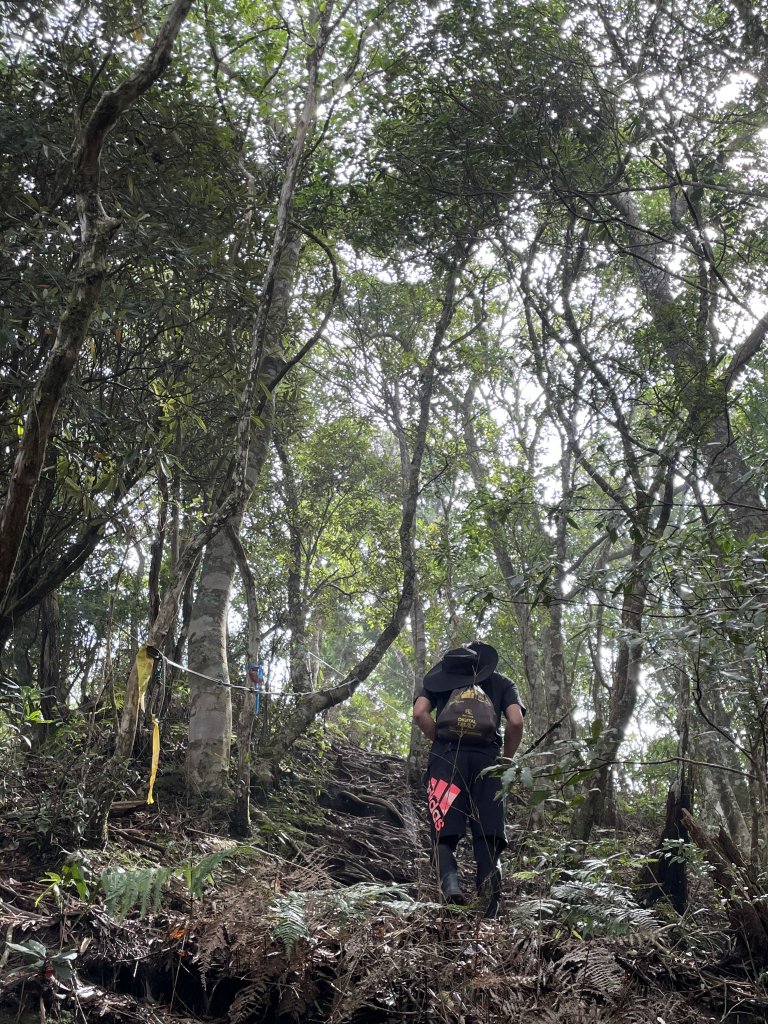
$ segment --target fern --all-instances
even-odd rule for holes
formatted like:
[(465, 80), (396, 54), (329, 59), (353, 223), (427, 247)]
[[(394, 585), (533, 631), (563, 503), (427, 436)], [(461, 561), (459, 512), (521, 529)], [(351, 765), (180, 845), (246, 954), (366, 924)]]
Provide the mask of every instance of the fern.
[(252, 847), (240, 846), (229, 850), (217, 851), (207, 855), (195, 864), (187, 864), (183, 866), (184, 876), (190, 895), (193, 899), (199, 898), (202, 894), (205, 881), (211, 877), (213, 872), (227, 860), (240, 856), (253, 856), (259, 854), (258, 850)]
[(272, 936), (283, 944), (287, 954), (291, 956), (295, 946), (300, 940), (309, 938), (311, 933), (306, 916), (307, 893), (293, 891), (273, 903), (271, 910), (275, 918), (275, 922), (272, 929)]
[(617, 995), (625, 990), (626, 974), (617, 963), (612, 949), (604, 948), (594, 943), (581, 945), (567, 952), (556, 965), (554, 975), (561, 1000), (567, 1004), (569, 997), (569, 991), (574, 981), (582, 996), (587, 990), (602, 995), (608, 994)]
[[(326, 898), (328, 913), (333, 923), (347, 925), (366, 916), (366, 911), (383, 899), (391, 909), (394, 905), (412, 907), (417, 905), (402, 888), (395, 885), (384, 885), (372, 883), (358, 883), (342, 890), (329, 893)], [(391, 900), (394, 895), (397, 899)]]
[(575, 878), (552, 887), (551, 896), (562, 903), (565, 923), (577, 930), (582, 937), (625, 935), (632, 932), (651, 930), (659, 925), (650, 910), (639, 907), (628, 889), (614, 883), (592, 881)]
[(560, 900), (531, 898), (529, 899), (518, 899), (513, 903), (508, 903), (505, 908), (505, 915), (514, 927), (529, 929), (535, 928), (544, 922), (551, 920), (557, 913), (562, 911), (563, 905)]
[(247, 986), (235, 995), (229, 1007), (227, 1018), (228, 1024), (245, 1024), (263, 1018), (265, 1003), (265, 993), (268, 987), (265, 979), (260, 979), (258, 983), (249, 982)]
[(347, 928), (354, 923), (365, 920), (379, 912), (383, 904), (388, 911), (404, 918), (426, 905), (413, 899), (399, 886), (370, 883), (360, 883), (338, 890), (312, 890), (304, 892), (293, 891), (273, 901), (270, 908), (274, 923), (271, 930), (273, 938), (281, 941), (290, 957), (298, 941), (312, 937), (313, 921), (328, 927)]
[(146, 868), (133, 871), (127, 871), (120, 869), (108, 869), (103, 872), (100, 880), (105, 896), (108, 913), (112, 916), (122, 919), (136, 907), (139, 907), (141, 917), (145, 917), (150, 908), (154, 913), (159, 906), (163, 888), (174, 872), (174, 867)]
[(204, 884), (224, 861), (239, 856), (252, 856), (260, 853), (256, 848), (241, 846), (231, 849), (219, 851), (209, 854), (196, 863), (186, 863), (176, 866), (153, 868), (144, 868), (131, 871), (120, 869), (108, 869), (103, 872), (100, 879), (108, 911), (113, 916), (122, 919), (137, 908), (142, 919), (149, 912), (156, 912), (160, 904), (164, 887), (173, 876), (184, 878), (190, 899), (197, 899), (202, 895)]

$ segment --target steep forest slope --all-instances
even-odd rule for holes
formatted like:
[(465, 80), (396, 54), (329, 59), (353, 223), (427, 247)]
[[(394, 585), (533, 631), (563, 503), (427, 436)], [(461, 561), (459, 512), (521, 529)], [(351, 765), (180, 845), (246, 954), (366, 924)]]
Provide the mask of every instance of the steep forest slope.
[[(107, 849), (82, 851), (54, 866), (40, 861), (17, 824), (24, 818), (19, 805), (4, 824), (0, 849), (0, 921), (5, 941), (0, 957), (0, 1020), (160, 1021), (293, 1022), (443, 1021), (465, 1024), (484, 1021), (570, 1022), (748, 1022), (766, 1019), (768, 994), (757, 967), (739, 961), (707, 872), (692, 889), (692, 904), (682, 918), (663, 906), (652, 912), (636, 903), (629, 886), (643, 841), (639, 832), (604, 836), (591, 857), (567, 867), (567, 844), (557, 839), (557, 822), (532, 821), (522, 801), (510, 800), (504, 915), (497, 921), (482, 921), (475, 908), (441, 907), (433, 882), (420, 792), (409, 787), (402, 759), (337, 743), (300, 755), (258, 812), (252, 845), (238, 846), (223, 829), (188, 814), (161, 790), (156, 808), (115, 805)], [(23, 800), (35, 800), (32, 784)]]

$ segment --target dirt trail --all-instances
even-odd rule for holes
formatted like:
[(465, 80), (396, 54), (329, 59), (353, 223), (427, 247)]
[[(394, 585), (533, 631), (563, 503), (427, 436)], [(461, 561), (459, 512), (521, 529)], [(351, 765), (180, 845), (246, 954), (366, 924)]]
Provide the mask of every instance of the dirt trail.
[[(72, 1020), (125, 1024), (213, 1019), (231, 1024), (403, 1024), (407, 1022), (565, 1024), (702, 1024), (723, 1019), (742, 1024), (766, 1020), (766, 990), (737, 972), (726, 978), (715, 962), (720, 951), (688, 948), (682, 932), (636, 908), (636, 934), (582, 939), (564, 921), (563, 899), (538, 896), (535, 884), (510, 876), (506, 882), (506, 912), (499, 921), (483, 921), (475, 911), (441, 908), (432, 879), (425, 820), (418, 795), (410, 793), (402, 759), (338, 744), (328, 751), (320, 771), (299, 764), (282, 782), (267, 810), (255, 813), (254, 852), (230, 858), (235, 842), (163, 810), (121, 818), (107, 852), (90, 855), (92, 872), (121, 860), (166, 878), (159, 909), (142, 916), (135, 907), (121, 916), (119, 901), (109, 914), (95, 886), (85, 902), (67, 888), (60, 910), (48, 899), (34, 906), (42, 887), (12, 868), (0, 881), (0, 928), (11, 943), (39, 942), (47, 956), (42, 970), (33, 970), (32, 959), (6, 947), (0, 967), (0, 1010), (42, 1020), (66, 1010)], [(198, 864), (217, 864), (194, 898), (189, 885), (195, 873), (170, 872), (182, 849)], [(70, 976), (56, 977), (53, 961), (70, 953)]]

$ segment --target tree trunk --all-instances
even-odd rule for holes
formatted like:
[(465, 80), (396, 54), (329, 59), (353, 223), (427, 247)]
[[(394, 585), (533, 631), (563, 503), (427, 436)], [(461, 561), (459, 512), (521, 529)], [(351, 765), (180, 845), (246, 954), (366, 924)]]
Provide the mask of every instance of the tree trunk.
[[(731, 781), (730, 773), (713, 769), (702, 769), (706, 774), (707, 789), (710, 795), (707, 806), (713, 810), (719, 809), (730, 835), (737, 846), (745, 850), (750, 848), (750, 829), (741, 807), (740, 791), (747, 788), (737, 775)], [(711, 764), (720, 763), (738, 768), (738, 757), (728, 757), (726, 750), (728, 742), (722, 737), (708, 733), (698, 734), (696, 746), (700, 753), (701, 759)]]
[[(229, 795), (228, 779), (232, 726), (232, 704), (227, 646), (227, 627), (231, 591), (237, 561), (231, 538), (239, 535), (242, 516), (233, 517), (210, 541), (205, 552), (189, 628), (188, 652), (190, 699), (189, 735), (186, 759), (187, 784), (191, 794), (227, 800)], [(270, 400), (264, 414), (258, 436), (249, 453), (248, 472), (249, 490), (253, 489), (266, 459), (273, 421), (274, 403)]]
[(749, 780), (749, 786), (752, 810), (750, 836), (750, 856), (752, 864), (764, 872), (768, 861), (768, 850), (766, 850), (766, 836), (768, 836), (768, 781), (766, 768), (768, 764), (765, 717), (768, 709), (763, 703), (762, 718), (757, 727), (758, 735), (752, 737), (751, 763), (756, 775)]
[[(646, 905), (652, 905), (666, 899), (678, 913), (682, 914), (686, 909), (688, 898), (688, 887), (686, 863), (681, 853), (663, 852), (646, 866), (638, 881)], [(683, 811), (691, 812), (691, 799), (682, 764), (678, 779), (668, 792), (664, 826), (657, 842), (657, 848), (661, 849), (666, 840), (687, 842), (689, 838), (683, 819)]]
[[(245, 674), (245, 685), (255, 689), (243, 691), (237, 730), (238, 766), (234, 801), (230, 825), (232, 834), (239, 837), (247, 837), (250, 833), (250, 800), (252, 756), (251, 743), (255, 712), (255, 702), (258, 697), (258, 679), (252, 679), (252, 669)], [(246, 599), (248, 613), (247, 636), (247, 657), (249, 666), (260, 665), (260, 621), (257, 602), (255, 581), (240, 540), (235, 531), (230, 531), (230, 539), (237, 562)]]
[[(57, 595), (53, 593), (46, 596), (41, 603), (40, 674), (39, 683), (41, 711), (44, 719), (54, 725), (62, 712), (59, 702), (63, 687), (62, 682), (60, 658), (60, 615)], [(50, 724), (43, 724), (40, 731), (43, 737), (52, 730)]]
[(155, 535), (152, 541), (150, 551), (150, 561), (148, 581), (149, 606), (148, 613), (148, 619), (150, 626), (158, 614), (160, 603), (160, 578), (168, 521), (169, 502), (168, 497), (168, 484), (167, 477), (160, 460), (157, 461), (156, 470), (159, 497), (158, 520)]
[[(307, 62), (308, 76), (303, 108), (299, 117), (284, 174), (277, 213), (277, 221), (252, 342), (250, 367), (241, 403), (237, 452), (231, 478), (242, 491), (234, 500), (232, 514), (222, 522), (229, 532), (239, 536), (242, 514), (263, 467), (274, 422), (274, 398), (271, 391), (286, 364), (283, 358), (283, 340), (301, 246), (300, 233), (289, 224), (289, 213), (294, 198), (308, 134), (316, 118), (319, 70), (327, 42), (333, 3), (329, 1), (321, 11), (312, 10), (316, 41)], [(190, 628), (189, 649), (190, 667), (225, 683), (229, 682), (226, 643), (226, 626), (235, 559), (228, 539), (221, 534), (208, 544)], [(229, 688), (193, 675), (186, 771), (190, 791), (203, 794), (225, 793), (227, 789), (232, 713)], [(262, 404), (262, 423), (256, 446), (250, 443), (252, 412), (259, 383), (265, 384), (269, 396)]]
[[(414, 567), (414, 574), (412, 588), (412, 603), (410, 611), (412, 640), (414, 654), (413, 669), (413, 695), (414, 699), (420, 690), (426, 673), (426, 644), (424, 612), (415, 566), (415, 547), (412, 546), (409, 558)], [(408, 442), (408, 434), (403, 421), (400, 394), (400, 381), (395, 379), (385, 393), (385, 397), (391, 417), (391, 426), (397, 442), (400, 459), (401, 498), (404, 508), (407, 500), (411, 468), (411, 455)], [(414, 785), (418, 778), (419, 767), (424, 749), (423, 735), (411, 720), (408, 761), (408, 775)]]
[[(413, 673), (414, 671), (413, 694), (414, 699), (421, 689), (426, 671), (427, 654), (423, 603), (421, 597), (417, 578), (414, 583), (411, 619), (414, 658)], [(408, 760), (408, 774), (412, 784), (417, 785), (419, 772), (426, 746), (425, 738), (412, 720), (410, 736)]]
[[(227, 796), (232, 722), (232, 702), (229, 688), (192, 674), (198, 672), (215, 680), (229, 683), (227, 640), (227, 625), (231, 592), (237, 561), (230, 537), (239, 535), (242, 518), (242, 512), (228, 520), (226, 527), (213, 537), (206, 549), (189, 627), (190, 711), (186, 770), (189, 789), (191, 793)], [(262, 368), (274, 373), (282, 363), (283, 340), (301, 248), (301, 236), (293, 230), (287, 237), (277, 272), (279, 279), (274, 291), (273, 306), (264, 343), (267, 354)], [(258, 432), (249, 448), (246, 485), (248, 497), (252, 494), (264, 466), (272, 437), (275, 409), (274, 396), (269, 397), (262, 412)]]
[(662, 846), (666, 840), (688, 842), (689, 836), (683, 817), (683, 811), (691, 812), (693, 799), (690, 770), (685, 763), (689, 747), (689, 714), (690, 694), (687, 676), (681, 669), (678, 673), (678, 716), (677, 777), (668, 791), (665, 823), (656, 845), (659, 855), (645, 866), (638, 881), (647, 905), (652, 905), (665, 898), (680, 915), (686, 910), (688, 898), (688, 883), (686, 859), (679, 850), (665, 851)]
[(598, 744), (595, 759), (597, 778), (591, 780), (587, 797), (573, 823), (572, 829), (574, 837), (584, 841), (588, 840), (593, 827), (601, 822), (610, 773), (636, 704), (642, 657), (642, 627), (647, 591), (647, 584), (640, 554), (643, 542), (635, 541), (630, 572), (630, 581), (625, 587), (623, 599), (619, 648), (611, 688), (609, 719), (604, 728)]
[(286, 576), (287, 598), (287, 625), (289, 633), (289, 675), (290, 693), (306, 693), (312, 690), (311, 675), (308, 663), (307, 644), (307, 621), (308, 617), (304, 546), (301, 528), (299, 524), (300, 508), (295, 476), (288, 452), (281, 438), (275, 435), (275, 446), (280, 462), (282, 474), (282, 489), (286, 510), (286, 523), (289, 534), (290, 559)]
[(760, 967), (768, 965), (768, 902), (755, 873), (747, 864), (728, 836), (722, 831), (715, 837), (708, 836), (690, 813), (682, 811), (682, 820), (696, 845), (704, 851), (705, 856), (714, 869), (714, 880), (723, 892), (732, 933), (740, 946), (739, 959), (743, 960), (744, 953), (754, 965)]
[(557, 516), (552, 591), (547, 610), (549, 622), (543, 631), (545, 666), (544, 675), (549, 722), (555, 722), (566, 716), (556, 738), (571, 738), (574, 734), (574, 724), (569, 712), (572, 706), (572, 695), (570, 681), (566, 670), (564, 650), (563, 609), (565, 569), (567, 554), (567, 526), (572, 488), (572, 460), (570, 448), (566, 448), (561, 458), (561, 482), (562, 502)]

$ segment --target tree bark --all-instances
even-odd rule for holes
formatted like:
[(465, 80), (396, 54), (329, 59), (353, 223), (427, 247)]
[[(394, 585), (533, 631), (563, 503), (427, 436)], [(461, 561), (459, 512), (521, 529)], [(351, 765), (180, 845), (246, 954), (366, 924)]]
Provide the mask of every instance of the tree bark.
[[(319, 70), (328, 40), (334, 3), (330, 0), (323, 7), (313, 8), (310, 18), (314, 44), (307, 58), (307, 85), (284, 173), (276, 214), (276, 224), (261, 293), (260, 306), (252, 334), (251, 357), (241, 400), (235, 459), (224, 494), (229, 493), (221, 507), (230, 506), (230, 512), (222, 518), (221, 525), (238, 532), (242, 515), (262, 467), (272, 428), (274, 412), (272, 390), (283, 374), (286, 364), (277, 353), (290, 300), (301, 241), (296, 229), (291, 227), (290, 214), (305, 153), (307, 137), (317, 115)], [(232, 718), (230, 689), (192, 675), (193, 687), (186, 768), (189, 790), (200, 793), (226, 793)], [(226, 538), (219, 537), (206, 555), (190, 632), (190, 667), (202, 672), (201, 663), (210, 669), (204, 674), (227, 683), (229, 678), (226, 654), (226, 621), (234, 564)], [(250, 455), (252, 420), (259, 386), (265, 384), (267, 397), (261, 402), (262, 426), (258, 454)], [(269, 372), (274, 362), (275, 373)]]
[[(411, 614), (411, 624), (414, 655), (413, 672), (413, 695), (414, 701), (422, 686), (427, 667), (427, 658), (424, 609), (419, 587), (418, 578), (414, 578), (413, 599)], [(409, 744), (408, 765), (409, 778), (414, 785), (418, 783), (418, 773), (425, 747), (425, 738), (412, 720)]]
[(286, 510), (286, 524), (288, 529), (290, 558), (286, 576), (288, 614), (287, 623), (289, 634), (289, 683), (291, 693), (306, 693), (312, 690), (307, 651), (307, 621), (308, 613), (305, 581), (306, 577), (304, 547), (301, 528), (299, 524), (299, 500), (295, 476), (289, 455), (281, 439), (276, 435), (274, 440), (282, 471), (282, 487)]
[(688, 842), (689, 836), (683, 817), (683, 811), (692, 811), (693, 797), (691, 781), (691, 766), (686, 765), (685, 760), (688, 756), (689, 740), (689, 719), (690, 697), (688, 678), (684, 670), (676, 671), (678, 708), (677, 723), (678, 739), (677, 752), (678, 760), (676, 777), (668, 792), (664, 826), (657, 842), (658, 856), (649, 861), (641, 873), (638, 884), (642, 891), (647, 905), (652, 905), (666, 898), (676, 911), (682, 915), (687, 906), (688, 896), (687, 861), (677, 850), (673, 853), (662, 849), (666, 840)]
[[(412, 640), (414, 654), (413, 669), (413, 694), (414, 700), (421, 687), (426, 670), (426, 641), (423, 604), (420, 592), (416, 563), (415, 547), (411, 548), (410, 557), (414, 570), (412, 589), (412, 603), (410, 611)], [(403, 422), (400, 389), (400, 381), (395, 379), (390, 387), (385, 387), (385, 400), (391, 416), (391, 428), (397, 441), (400, 460), (401, 499), (404, 507), (407, 501), (411, 469), (411, 454), (409, 449), (407, 432)], [(424, 747), (422, 733), (412, 720), (409, 743), (408, 772), (412, 782), (416, 784), (420, 757)]]
[[(41, 604), (40, 675), (39, 682), (41, 712), (47, 722), (55, 723), (61, 713), (59, 702), (62, 692), (62, 685), (60, 655), (60, 613), (57, 595), (53, 593), (46, 596)], [(50, 724), (42, 725), (43, 736), (50, 731)]]
[[(746, 794), (746, 802), (742, 791), (746, 788), (737, 775), (732, 782), (729, 773), (706, 769), (706, 776), (710, 798), (706, 803), (714, 810), (719, 807), (729, 833), (737, 846), (743, 849), (750, 849), (750, 830), (742, 808), (743, 801), (749, 804), (749, 793)], [(728, 756), (729, 743), (722, 737), (710, 732), (699, 733), (696, 739), (696, 746), (700, 753), (701, 759), (713, 764), (721, 763), (736, 768), (740, 768), (737, 757)]]
[(151, 625), (158, 613), (160, 602), (160, 576), (167, 529), (169, 504), (168, 497), (168, 480), (159, 459), (156, 468), (159, 496), (158, 519), (157, 526), (150, 550), (150, 562), (148, 580), (149, 603), (148, 620)]
[[(188, 787), (192, 793), (227, 796), (232, 723), (232, 702), (229, 688), (192, 674), (196, 672), (215, 680), (229, 681), (227, 642), (227, 625), (231, 592), (237, 561), (230, 537), (239, 535), (243, 511), (239, 511), (226, 522), (226, 529), (216, 533), (206, 547), (189, 627), (190, 704), (189, 735), (186, 763)], [(286, 239), (284, 251), (276, 271), (278, 278), (275, 288), (271, 314), (266, 325), (262, 371), (274, 374), (283, 363), (283, 341), (301, 249), (301, 235), (293, 230)], [(275, 399), (270, 393), (262, 409), (258, 431), (249, 448), (244, 507), (257, 484), (267, 457), (274, 425)]]
[(601, 821), (609, 776), (636, 704), (642, 657), (642, 627), (648, 583), (641, 572), (637, 577), (632, 568), (642, 562), (639, 552), (642, 544), (635, 542), (629, 581), (624, 590), (621, 620), (621, 636), (611, 690), (609, 719), (600, 738), (597, 755), (597, 778), (591, 781), (587, 797), (573, 823), (573, 833), (576, 838), (586, 841), (589, 837), (593, 827)]
[[(232, 723), (232, 703), (227, 646), (227, 627), (231, 590), (237, 561), (231, 537), (238, 537), (242, 518), (240, 514), (229, 519), (221, 530), (214, 535), (206, 548), (189, 627), (188, 650), (190, 697), (189, 732), (186, 760), (187, 785), (192, 794), (227, 799)], [(249, 487), (255, 486), (266, 459), (274, 414), (274, 402), (270, 400), (262, 415), (258, 436), (249, 453), (248, 470)]]
[[(250, 835), (250, 798), (252, 757), (251, 743), (255, 712), (256, 694), (250, 690), (242, 693), (241, 707), (237, 729), (238, 765), (233, 808), (231, 818), (231, 833), (239, 838)], [(260, 620), (257, 601), (255, 580), (238, 535), (232, 530), (229, 537), (236, 559), (246, 597), (248, 615), (247, 634), (247, 652), (248, 664), (260, 664)], [(246, 675), (246, 686), (250, 685), (248, 672)]]

